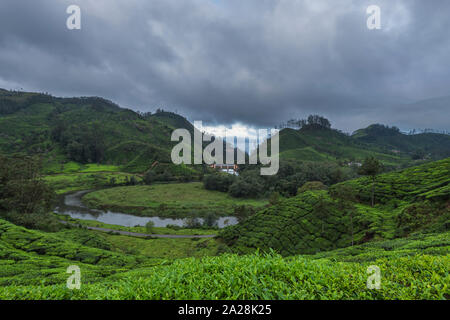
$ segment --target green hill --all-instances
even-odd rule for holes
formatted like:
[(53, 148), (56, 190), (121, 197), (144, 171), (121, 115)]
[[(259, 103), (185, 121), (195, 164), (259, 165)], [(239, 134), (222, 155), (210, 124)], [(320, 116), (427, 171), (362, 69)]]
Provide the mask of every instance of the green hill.
[[(170, 162), (170, 150), (175, 143), (170, 142), (170, 135), (175, 128), (184, 128), (193, 133), (194, 127), (187, 119), (177, 114), (160, 110), (153, 114), (145, 114), (122, 108), (110, 101), (97, 97), (59, 98), (45, 94), (0, 90), (0, 152), (7, 154), (17, 153), (38, 154), (44, 156), (49, 174), (62, 165), (71, 161), (83, 164), (94, 163), (120, 166), (120, 169), (129, 172), (144, 172), (156, 161), (164, 163)], [(412, 164), (414, 159), (437, 159), (448, 157), (450, 153), (450, 136), (432, 133), (412, 135), (405, 135), (394, 129), (379, 125), (375, 125), (357, 131), (351, 136), (330, 128), (317, 125), (305, 125), (300, 130), (284, 129), (280, 131), (280, 159), (288, 159), (310, 161), (336, 161), (344, 163), (354, 161), (358, 162), (370, 155), (374, 155), (384, 163), (386, 167), (393, 168)]]
[(298, 130), (288, 128), (281, 130), (279, 134), (280, 144), (280, 159), (285, 160), (293, 159), (300, 161), (333, 161), (344, 162), (361, 161), (368, 156), (373, 155), (383, 162), (388, 167), (397, 167), (411, 162), (411, 157), (405, 154), (396, 154), (388, 150), (385, 150), (378, 146), (359, 141), (339, 131), (334, 129), (308, 125)]
[(431, 133), (408, 135), (402, 133), (397, 129), (379, 125), (372, 125), (365, 129), (357, 130), (351, 137), (337, 130), (316, 125), (306, 125), (298, 130), (288, 128), (282, 129), (279, 134), (280, 140), (280, 159), (293, 159), (305, 161), (332, 161), (359, 162), (368, 156), (373, 155), (383, 162), (386, 167), (394, 168), (400, 166), (414, 164), (413, 160), (433, 159), (437, 160), (450, 156), (450, 135)]
[(377, 179), (375, 198), (378, 204), (375, 208), (369, 206), (371, 184), (368, 178), (363, 178), (347, 181), (331, 187), (330, 192), (344, 185), (351, 187), (358, 201), (349, 206), (343, 207), (341, 199), (331, 199), (329, 191), (307, 191), (299, 194), (295, 197), (283, 200), (276, 204), (258, 212), (241, 224), (224, 229), (220, 235), (227, 245), (231, 246), (235, 251), (243, 253), (251, 252), (257, 248), (264, 250), (271, 248), (284, 255), (312, 253), (350, 246), (353, 238), (354, 243), (362, 243), (372, 239), (390, 239), (411, 234), (418, 231), (430, 231), (439, 232), (448, 230), (450, 226), (450, 212), (449, 208), (450, 192), (450, 158), (444, 160), (381, 175)]
[[(413, 202), (427, 200), (441, 200), (445, 201), (450, 199), (450, 157), (442, 160), (428, 163), (418, 166), (407, 168), (403, 170), (383, 174), (377, 177), (376, 182), (375, 197), (379, 203), (386, 204), (393, 200), (408, 202)], [(364, 203), (369, 203), (371, 188), (371, 183), (369, 177), (361, 177), (361, 178), (344, 182), (341, 184), (350, 186), (355, 190), (358, 199)]]
[(396, 127), (390, 128), (379, 124), (375, 124), (364, 129), (356, 130), (351, 137), (358, 141), (370, 144), (370, 145), (380, 147), (387, 151), (403, 152), (417, 158), (427, 156), (434, 158), (444, 158), (450, 156), (450, 135), (431, 133), (423, 133), (411, 135), (402, 134)]
[(192, 131), (193, 127), (186, 119), (173, 113), (160, 111), (154, 114), (140, 114), (128, 109), (124, 109), (107, 100), (95, 97), (87, 98), (58, 98), (43, 94), (27, 93), (18, 93), (6, 91), (0, 91), (0, 152), (8, 154), (17, 153), (40, 154), (47, 160), (46, 166), (51, 167), (57, 164), (73, 161), (80, 163), (93, 163), (112, 164), (122, 166), (124, 170), (131, 172), (144, 172), (156, 161), (163, 162), (170, 162), (170, 151), (174, 143), (170, 143), (170, 135), (175, 128), (185, 128)]

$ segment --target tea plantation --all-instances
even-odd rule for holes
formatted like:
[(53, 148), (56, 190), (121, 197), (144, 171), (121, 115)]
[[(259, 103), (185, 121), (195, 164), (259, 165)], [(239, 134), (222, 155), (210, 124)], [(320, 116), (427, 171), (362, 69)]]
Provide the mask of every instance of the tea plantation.
[[(372, 207), (368, 204), (370, 197), (371, 183), (368, 178), (360, 178), (332, 186), (329, 191), (319, 190), (301, 192), (295, 197), (284, 200), (257, 213), (241, 224), (225, 229), (219, 236), (237, 253), (249, 253), (258, 248), (262, 250), (274, 249), (282, 255), (309, 254), (350, 246), (352, 242), (357, 244), (372, 240), (402, 237), (419, 232), (446, 232), (450, 226), (450, 195), (449, 191), (450, 179), (450, 158), (443, 160), (378, 176), (376, 180), (375, 191), (376, 206)], [(356, 195), (353, 200), (343, 203), (342, 199), (330, 197), (331, 193), (343, 186), (351, 186), (352, 193)]]
[[(449, 204), (450, 159), (377, 176), (374, 208), (369, 205), (371, 187), (366, 178), (348, 181), (325, 190), (303, 190), (296, 197), (280, 200), (265, 207), (239, 225), (225, 228), (216, 239), (141, 239), (70, 227), (51, 233), (27, 229), (0, 219), (0, 299), (446, 299), (450, 298), (450, 255)], [(66, 271), (72, 264), (81, 268), (81, 290), (71, 290), (65, 285), (69, 275)], [(381, 289), (368, 289), (368, 266), (377, 266), (381, 273)], [(350, 186), (358, 196), (346, 201), (337, 195), (343, 186)]]
[[(356, 246), (350, 249), (327, 252), (323, 255), (283, 257), (273, 252), (265, 254), (255, 253), (243, 256), (228, 254), (215, 257), (193, 258), (154, 262), (157, 266), (148, 266), (151, 262), (142, 258), (108, 253), (103, 250), (88, 248), (66, 242), (60, 244), (43, 242), (43, 234), (26, 232), (3, 222), (2, 228), (7, 227), (9, 236), (2, 238), (1, 256), (2, 255), (0, 298), (5, 299), (448, 299), (450, 278), (448, 271), (450, 264), (448, 233), (440, 235), (431, 235), (411, 241), (397, 240), (382, 242), (368, 246)], [(73, 263), (81, 267), (82, 283), (80, 290), (70, 290), (66, 288), (67, 275), (64, 270)], [(377, 265), (381, 271), (381, 290), (371, 290), (366, 287), (368, 265)]]

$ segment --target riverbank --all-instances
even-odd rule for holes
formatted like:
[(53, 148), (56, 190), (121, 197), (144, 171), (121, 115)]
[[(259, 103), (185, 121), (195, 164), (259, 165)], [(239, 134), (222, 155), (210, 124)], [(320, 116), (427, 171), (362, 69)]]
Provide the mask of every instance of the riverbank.
[(71, 218), (83, 220), (91, 220), (112, 225), (117, 225), (125, 227), (145, 226), (150, 220), (155, 227), (164, 227), (176, 230), (186, 227), (193, 229), (208, 229), (223, 228), (227, 226), (233, 225), (238, 223), (238, 219), (232, 216), (226, 217), (221, 217), (211, 216), (205, 223), (204, 219), (200, 218), (193, 212), (189, 218), (171, 218), (155, 216), (147, 217), (143, 217), (126, 213), (111, 211), (106, 211), (90, 208), (83, 204), (82, 197), (91, 191), (79, 191), (66, 194), (61, 197), (59, 205), (55, 209), (55, 213), (71, 216)]
[[(96, 228), (108, 230), (112, 232), (124, 232), (140, 234), (148, 234), (147, 229), (143, 226), (137, 226), (129, 227), (111, 224), (104, 223), (99, 221), (91, 220), (76, 219), (64, 214), (55, 214), (59, 220), (63, 223), (67, 223), (73, 225), (82, 227), (87, 229), (96, 230)], [(206, 235), (214, 235), (214, 236), (218, 233), (219, 229), (204, 229), (206, 228), (199, 229), (191, 228), (163, 227), (153, 227), (152, 229), (154, 234), (165, 235), (193, 236)]]

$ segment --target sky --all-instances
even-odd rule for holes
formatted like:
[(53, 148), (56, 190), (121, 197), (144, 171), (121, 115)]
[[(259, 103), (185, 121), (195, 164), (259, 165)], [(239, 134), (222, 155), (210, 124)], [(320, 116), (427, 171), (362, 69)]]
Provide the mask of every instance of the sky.
[[(56, 96), (102, 96), (124, 107), (142, 111), (153, 111), (159, 108), (180, 113), (191, 121), (198, 120), (212, 128), (234, 127), (236, 132), (252, 128), (272, 127), (291, 118), (304, 118), (311, 114), (320, 114), (330, 119), (333, 127), (349, 132), (373, 123), (395, 125), (403, 129), (421, 128), (450, 129), (450, 0), (146, 0), (1, 0), (0, 5), (0, 88), (47, 92)], [(81, 30), (69, 30), (66, 25), (68, 5), (78, 5), (81, 10)], [(381, 29), (369, 30), (367, 8), (372, 4), (380, 7)]]

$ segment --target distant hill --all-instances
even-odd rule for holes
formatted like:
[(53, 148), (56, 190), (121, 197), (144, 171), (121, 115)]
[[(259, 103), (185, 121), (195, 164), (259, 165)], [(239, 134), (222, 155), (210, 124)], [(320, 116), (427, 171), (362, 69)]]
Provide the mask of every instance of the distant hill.
[(434, 158), (442, 158), (450, 156), (450, 135), (434, 133), (423, 133), (411, 135), (407, 135), (400, 132), (400, 130), (394, 127), (392, 128), (379, 124), (375, 124), (366, 128), (355, 131), (352, 136), (355, 140), (366, 143), (370, 145), (382, 148), (387, 152), (391, 151), (405, 153), (410, 155), (415, 158), (427, 156)]
[(185, 128), (192, 132), (194, 127), (184, 118), (177, 114), (163, 111), (153, 114), (141, 114), (128, 109), (124, 109), (107, 100), (95, 97), (83, 98), (58, 98), (43, 94), (15, 92), (1, 90), (0, 95), (0, 152), (9, 154), (16, 153), (41, 154), (47, 161), (47, 166), (72, 160), (81, 163), (100, 163), (120, 165), (126, 170), (133, 172), (142, 172), (148, 169), (155, 161), (170, 162), (170, 152), (173, 145), (170, 141), (171, 132), (177, 128)]
[[(450, 158), (381, 175), (377, 178), (376, 191), (376, 200), (377, 206), (373, 208), (369, 206), (371, 184), (368, 178), (361, 178), (341, 183), (353, 187), (357, 201), (352, 216), (339, 206), (339, 201), (332, 199), (327, 191), (308, 191), (300, 193), (295, 197), (282, 200), (278, 203), (261, 210), (242, 223), (225, 229), (221, 232), (220, 237), (237, 252), (248, 253), (258, 248), (266, 252), (271, 248), (284, 255), (309, 254), (344, 247), (351, 246), (351, 231), (353, 227), (355, 244), (362, 243), (372, 239), (391, 239), (405, 236), (418, 231), (425, 230), (435, 232), (442, 232), (450, 229)], [(339, 184), (331, 187), (331, 189), (338, 188)]]
[(358, 130), (351, 136), (331, 128), (327, 128), (316, 125), (307, 125), (298, 130), (289, 128), (282, 129), (279, 133), (280, 141), (280, 159), (293, 159), (309, 161), (333, 161), (360, 162), (369, 155), (374, 155), (388, 167), (396, 167), (411, 163), (415, 160), (437, 160), (450, 156), (450, 135), (433, 133), (425, 133), (413, 135), (402, 134), (398, 129), (376, 124), (364, 129)]
[[(44, 156), (46, 168), (55, 168), (66, 162), (114, 164), (120, 166), (122, 170), (130, 172), (144, 172), (154, 163), (169, 163), (171, 150), (175, 143), (170, 142), (170, 136), (174, 129), (181, 128), (187, 129), (191, 134), (196, 130), (187, 119), (175, 113), (159, 110), (155, 113), (141, 113), (122, 108), (108, 100), (96, 97), (62, 98), (54, 97), (47, 94), (0, 90), (0, 152), (6, 154), (19, 153), (38, 154)], [(377, 125), (358, 130), (351, 136), (331, 128), (327, 119), (317, 117), (318, 121), (323, 121), (326, 126), (316, 125), (305, 125), (300, 130), (284, 129), (280, 131), (280, 159), (299, 161), (331, 161), (345, 164), (362, 161), (367, 156), (374, 155), (390, 169), (415, 164), (414, 160), (434, 160), (450, 156), (450, 136), (442, 134), (428, 133), (413, 135), (406, 135), (393, 128)]]
[(374, 155), (383, 162), (386, 166), (395, 167), (410, 162), (411, 158), (405, 154), (398, 154), (384, 149), (379, 146), (360, 141), (337, 130), (318, 126), (306, 126), (298, 130), (288, 128), (283, 129), (279, 132), (280, 144), (280, 157), (285, 160), (292, 159), (306, 161), (337, 161), (349, 163), (350, 162), (360, 162), (369, 155)]

